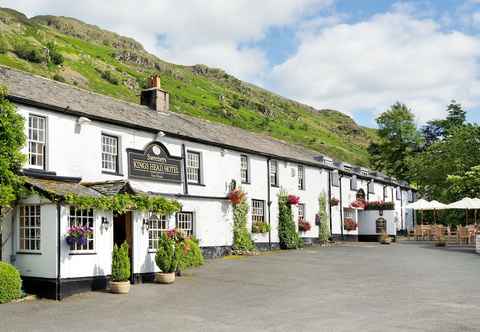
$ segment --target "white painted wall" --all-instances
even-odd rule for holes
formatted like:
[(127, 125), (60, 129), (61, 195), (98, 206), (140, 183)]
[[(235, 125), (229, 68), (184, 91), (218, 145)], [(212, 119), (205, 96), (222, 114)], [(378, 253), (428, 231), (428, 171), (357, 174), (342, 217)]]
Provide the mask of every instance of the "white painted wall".
[(378, 235), (376, 232), (376, 220), (381, 217), (386, 218), (387, 232), (390, 235), (396, 235), (396, 227), (394, 221), (395, 215), (395, 211), (391, 210), (383, 211), (383, 215), (381, 216), (379, 211), (371, 210), (365, 211), (358, 211), (359, 225), (359, 230), (358, 235)]

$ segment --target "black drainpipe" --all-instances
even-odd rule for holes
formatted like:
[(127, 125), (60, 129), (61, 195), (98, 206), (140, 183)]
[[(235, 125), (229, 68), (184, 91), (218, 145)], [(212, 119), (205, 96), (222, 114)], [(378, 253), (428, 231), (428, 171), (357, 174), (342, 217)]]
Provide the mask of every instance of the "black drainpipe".
[(331, 200), (331, 171), (328, 171), (328, 196), (327, 200), (329, 208), (329, 216), (330, 230), (331, 236), (333, 236), (332, 227), (332, 208), (330, 200)]
[(400, 196), (401, 212), (401, 222), (402, 232), (405, 225), (406, 226), (405, 224), (404, 226), (404, 218), (403, 201), (403, 194), (401, 188), (400, 186)]
[(271, 235), (271, 192), (270, 173), (270, 158), (268, 158), (267, 161), (267, 195), (268, 215), (268, 223), (270, 227), (269, 228), (269, 249), (272, 250)]
[(185, 144), (182, 144), (182, 150), (183, 168), (184, 187), (184, 194), (187, 195), (188, 195), (188, 187), (187, 172), (186, 167), (187, 169), (186, 162), (186, 149)]
[(61, 265), (60, 261), (61, 257), (61, 243), (60, 239), (61, 235), (61, 204), (57, 202), (57, 272), (56, 293), (56, 298), (57, 300), (61, 300), (61, 270), (60, 272)]
[(343, 191), (342, 182), (343, 174), (341, 174), (339, 175), (340, 189), (339, 200), (341, 201), (339, 202), (340, 208), (340, 220), (341, 232), (341, 236), (342, 240), (344, 240), (343, 221), (343, 208), (342, 191)]

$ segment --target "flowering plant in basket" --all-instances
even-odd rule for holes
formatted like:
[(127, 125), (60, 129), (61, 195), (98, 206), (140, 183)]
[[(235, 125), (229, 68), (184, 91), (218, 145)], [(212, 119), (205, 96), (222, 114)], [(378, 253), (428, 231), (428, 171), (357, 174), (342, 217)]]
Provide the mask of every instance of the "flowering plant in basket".
[(228, 198), (232, 204), (236, 205), (239, 204), (245, 199), (246, 195), (240, 188), (235, 188), (235, 189), (231, 191), (228, 195)]
[(339, 199), (338, 199), (334, 197), (333, 196), (330, 200), (330, 205), (333, 206), (337, 206), (339, 203)]
[(357, 223), (351, 218), (346, 218), (344, 221), (344, 229), (347, 231), (353, 231), (357, 229)]
[(293, 205), (298, 205), (300, 201), (300, 197), (295, 195), (288, 195), (287, 200), (288, 204)]
[(298, 225), (298, 227), (299, 231), (304, 232), (306, 232), (310, 230), (311, 228), (311, 224), (307, 221), (303, 220), (299, 220)]
[(358, 199), (351, 203), (351, 207), (357, 209), (365, 209), (367, 206), (367, 202), (363, 199)]
[(87, 226), (73, 226), (69, 228), (67, 232), (66, 239), (67, 244), (71, 246), (75, 244), (83, 245), (87, 244), (87, 240), (89, 236), (91, 236), (93, 232), (92, 228), (91, 228)]

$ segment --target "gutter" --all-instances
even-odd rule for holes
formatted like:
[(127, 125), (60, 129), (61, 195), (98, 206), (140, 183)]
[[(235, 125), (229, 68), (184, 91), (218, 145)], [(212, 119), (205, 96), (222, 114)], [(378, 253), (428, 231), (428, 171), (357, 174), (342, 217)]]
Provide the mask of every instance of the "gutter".
[(272, 205), (271, 198), (271, 191), (270, 172), (270, 164), (271, 158), (268, 158), (267, 161), (267, 196), (268, 216), (269, 232), (268, 237), (269, 245), (269, 249), (272, 250), (271, 235), (271, 203)]
[(57, 272), (56, 293), (56, 298), (57, 300), (61, 300), (61, 249), (61, 243), (60, 239), (61, 235), (61, 204), (57, 202)]
[(341, 236), (342, 240), (344, 240), (343, 221), (343, 202), (342, 195), (343, 189), (342, 182), (343, 174), (339, 174), (340, 188), (339, 198), (340, 202), (339, 201), (340, 209), (340, 220), (341, 232)]

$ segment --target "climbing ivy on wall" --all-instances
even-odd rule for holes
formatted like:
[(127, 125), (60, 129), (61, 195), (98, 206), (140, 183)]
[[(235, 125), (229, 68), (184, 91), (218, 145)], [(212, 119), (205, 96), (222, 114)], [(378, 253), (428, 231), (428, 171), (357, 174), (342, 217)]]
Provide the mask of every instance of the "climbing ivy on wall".
[(2, 211), (9, 208), (13, 202), (17, 199), (23, 188), (23, 182), (22, 178), (19, 174), (20, 169), (26, 158), (21, 152), (21, 148), (25, 145), (26, 139), (24, 132), (24, 120), (22, 116), (18, 114), (14, 105), (6, 99), (7, 91), (5, 87), (0, 85), (0, 216)]
[(249, 204), (247, 202), (245, 194), (238, 204), (233, 204), (233, 250), (237, 253), (241, 253), (255, 251), (256, 248), (255, 245), (251, 239), (247, 227), (247, 216), (249, 208)]
[(299, 236), (296, 230), (295, 224), (293, 220), (291, 205), (288, 202), (288, 197), (287, 193), (282, 190), (278, 195), (279, 217), (279, 223), (278, 230), (279, 234), (280, 246), (283, 249), (295, 249), (301, 247), (303, 243), (303, 241)]
[(327, 211), (327, 201), (325, 193), (321, 193), (319, 197), (319, 219), (320, 223), (319, 230), (319, 241), (323, 244), (329, 241), (330, 237), (331, 237), (330, 228)]
[(181, 205), (178, 201), (159, 196), (136, 195), (124, 194), (117, 194), (113, 196), (102, 196), (98, 197), (82, 196), (70, 193), (65, 196), (65, 203), (82, 209), (91, 208), (107, 211), (112, 211), (118, 214), (123, 214), (131, 210), (137, 210), (145, 212), (149, 211), (154, 212), (159, 214), (170, 215), (180, 210), (181, 209)]

